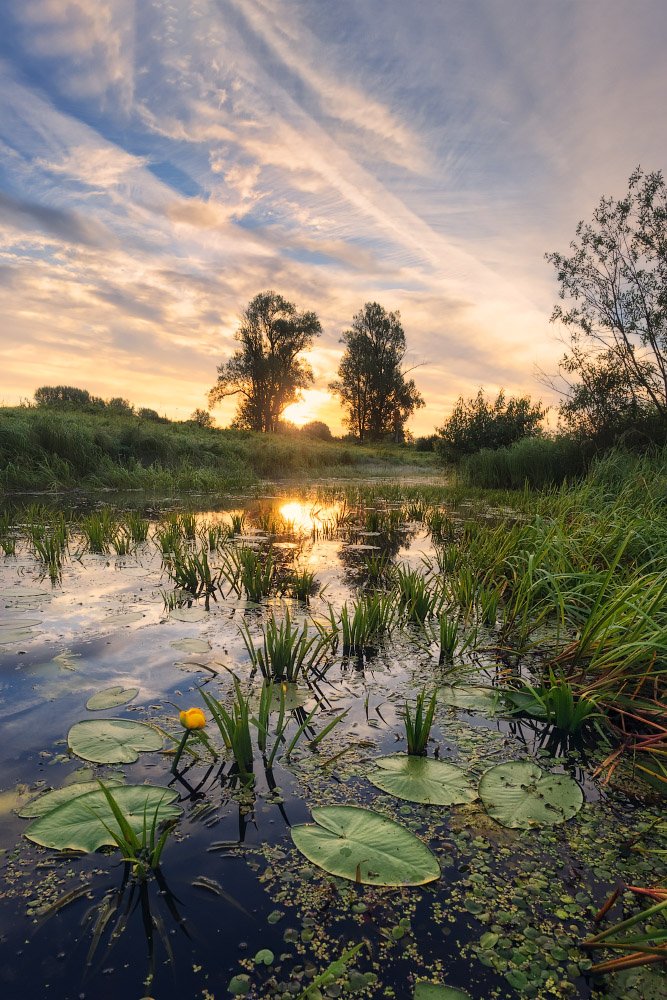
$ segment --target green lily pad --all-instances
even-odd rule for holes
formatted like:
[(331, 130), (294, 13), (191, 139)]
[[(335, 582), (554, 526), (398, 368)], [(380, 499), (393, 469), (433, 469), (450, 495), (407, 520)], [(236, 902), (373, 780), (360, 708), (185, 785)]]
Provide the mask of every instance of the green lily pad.
[(134, 721), (118, 719), (102, 719), (79, 722), (72, 726), (68, 734), (68, 744), (71, 751), (82, 759), (98, 763), (131, 763), (137, 760), (140, 751), (152, 751), (161, 750), (163, 743), (162, 736), (150, 726)]
[(439, 701), (451, 707), (474, 712), (482, 712), (488, 715), (498, 712), (503, 706), (501, 692), (496, 689), (463, 685), (446, 685), (438, 691), (437, 697)]
[(39, 634), (35, 632), (30, 628), (15, 628), (13, 629), (5, 628), (0, 631), (0, 645), (6, 645), (29, 640)]
[(421, 885), (437, 879), (440, 874), (440, 867), (435, 857), (426, 845), (402, 826), (370, 810), (351, 806), (332, 806), (312, 808), (313, 824), (304, 824), (293, 827), (291, 833), (295, 845), (309, 860), (331, 874), (363, 884), (395, 886)]
[(207, 640), (198, 638), (183, 638), (183, 639), (172, 641), (170, 644), (171, 647), (183, 652), (197, 654), (202, 654), (208, 652), (211, 648), (210, 644)]
[(471, 802), (477, 798), (477, 793), (470, 783), (464, 771), (450, 763), (426, 758), (401, 754), (380, 758), (374, 762), (378, 766), (368, 774), (369, 780), (377, 787), (399, 798), (414, 802), (438, 805), (451, 805)]
[(534, 763), (527, 761), (514, 761), (493, 767), (485, 772), (479, 782), (479, 795), (489, 815), (503, 826), (526, 829), (537, 826), (558, 824), (569, 820), (582, 808), (583, 794), (579, 785), (569, 776), (545, 772)]
[(121, 612), (107, 616), (102, 621), (102, 626), (113, 625), (128, 625), (143, 618), (145, 616), (140, 612)]
[(512, 707), (512, 711), (524, 713), (532, 717), (540, 719), (546, 719), (548, 715), (546, 708), (537, 698), (529, 692), (525, 691), (512, 691), (508, 690), (503, 693), (504, 698)]
[(189, 608), (184, 608), (176, 609), (170, 612), (170, 618), (177, 621), (184, 622), (197, 622), (205, 620), (209, 614), (207, 611), (199, 607), (193, 607)]
[(96, 693), (90, 697), (86, 703), (86, 708), (91, 711), (95, 711), (104, 710), (117, 707), (130, 702), (138, 695), (139, 688), (128, 688), (126, 689), (121, 686), (113, 686)]
[[(98, 781), (90, 780), (70, 784), (58, 789), (48, 791), (33, 799), (21, 808), (16, 814), (22, 818), (36, 818), (45, 815), (64, 803), (85, 794), (99, 790)], [(112, 787), (123, 784), (119, 778), (104, 778), (105, 785)]]
[(413, 1000), (471, 1000), (470, 994), (463, 990), (445, 985), (434, 984), (422, 981), (418, 981), (415, 987), (415, 991), (413, 996)]
[[(25, 830), (26, 838), (40, 845), (58, 850), (73, 850), (92, 852), (105, 845), (115, 846), (115, 842), (107, 827), (120, 835), (120, 828), (102, 790), (98, 787), (96, 791), (76, 797), (37, 819)], [(178, 797), (175, 790), (149, 785), (128, 785), (114, 788), (112, 793), (127, 820), (141, 841), (145, 822), (150, 829), (157, 811), (157, 823), (177, 818), (181, 815), (181, 810), (171, 803)]]

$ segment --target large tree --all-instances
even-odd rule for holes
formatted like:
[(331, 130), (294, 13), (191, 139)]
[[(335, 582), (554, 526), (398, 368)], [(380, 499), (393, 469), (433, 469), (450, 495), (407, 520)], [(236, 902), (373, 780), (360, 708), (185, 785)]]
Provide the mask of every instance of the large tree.
[(299, 355), (312, 345), (314, 338), (321, 334), (321, 326), (315, 312), (298, 312), (295, 305), (273, 291), (267, 291), (254, 296), (244, 311), (235, 338), (240, 345), (229, 360), (218, 366), (218, 379), (208, 395), (211, 406), (227, 397), (237, 395), (241, 396), (234, 423), (236, 427), (265, 432), (276, 432), (283, 409), (298, 399), (300, 391), (313, 381), (312, 369)]
[(398, 312), (388, 312), (377, 303), (365, 303), (362, 310), (354, 316), (351, 327), (340, 339), (346, 348), (338, 370), (338, 377), (328, 388), (339, 395), (347, 413), (345, 422), (359, 441), (378, 440), (390, 435), (396, 440), (402, 440), (406, 421), (416, 408), (423, 406), (424, 402), (412, 379), (406, 379), (402, 366), (406, 351), (406, 340)]
[(567, 397), (560, 410), (568, 425), (595, 434), (612, 425), (619, 430), (648, 413), (657, 416), (661, 422), (667, 421), (667, 188), (661, 172), (645, 173), (639, 168), (630, 176), (627, 194), (619, 200), (603, 196), (590, 222), (579, 221), (569, 254), (550, 253), (545, 256), (556, 268), (560, 297), (566, 304), (555, 307), (551, 320), (563, 322), (570, 337), (569, 351), (561, 361), (561, 370), (568, 386)]

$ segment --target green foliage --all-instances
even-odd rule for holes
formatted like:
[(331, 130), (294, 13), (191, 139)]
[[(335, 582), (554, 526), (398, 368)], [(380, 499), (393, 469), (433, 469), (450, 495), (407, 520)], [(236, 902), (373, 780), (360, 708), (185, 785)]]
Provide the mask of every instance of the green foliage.
[(522, 489), (527, 485), (534, 489), (544, 489), (581, 477), (587, 469), (591, 456), (589, 450), (573, 437), (559, 436), (555, 438), (531, 437), (525, 438), (508, 447), (491, 450), (487, 448), (464, 458), (461, 464), (461, 474), (465, 482), (484, 489)]
[(85, 760), (97, 763), (134, 763), (138, 758), (139, 752), (162, 750), (163, 740), (158, 731), (149, 725), (125, 719), (101, 719), (80, 722), (73, 725), (68, 734), (68, 744), (70, 751)]
[(654, 415), (653, 424), (664, 442), (667, 420), (667, 301), (664, 290), (667, 271), (667, 188), (661, 171), (645, 174), (639, 166), (629, 178), (627, 193), (620, 199), (602, 197), (589, 222), (579, 221), (569, 254), (549, 253), (545, 257), (556, 269), (560, 297), (567, 305), (555, 307), (551, 320), (562, 323), (571, 336), (571, 346), (560, 366), (570, 387), (560, 411), (569, 427), (606, 445), (637, 425), (645, 432)]
[(214, 421), (209, 411), (200, 408), (196, 408), (191, 415), (190, 420), (198, 426), (198, 427), (208, 429), (214, 427)]
[(447, 762), (400, 754), (379, 758), (374, 761), (374, 768), (367, 777), (374, 785), (396, 797), (414, 802), (446, 806), (471, 802), (477, 798), (477, 794), (471, 785), (465, 772), (460, 768)]
[(402, 612), (406, 619), (416, 624), (422, 624), (428, 619), (437, 614), (442, 603), (442, 595), (431, 590), (425, 578), (419, 571), (410, 569), (399, 565), (395, 570), (393, 576), (393, 581), (397, 591)]
[(314, 420), (301, 425), (299, 433), (303, 436), (312, 438), (323, 441), (332, 441), (333, 437), (332, 433), (328, 425), (322, 421)]
[(489, 815), (503, 825), (510, 828), (529, 829), (536, 826), (559, 824), (572, 818), (583, 806), (583, 794), (578, 784), (565, 774), (552, 774), (544, 771), (535, 764), (528, 761), (514, 761), (492, 767), (483, 774), (479, 784), (479, 795)]
[(292, 622), (288, 610), (284, 619), (278, 623), (273, 615), (262, 628), (262, 641), (260, 646), (255, 646), (247, 625), (241, 626), (241, 633), (252, 663), (253, 669), (260, 671), (266, 681), (294, 683), (310, 672), (321, 668), (326, 654), (327, 639), (320, 634), (309, 634), (307, 622), (300, 627)]
[(401, 442), (404, 436), (404, 425), (415, 409), (423, 406), (424, 402), (413, 380), (406, 380), (402, 367), (406, 351), (406, 340), (399, 313), (388, 312), (377, 303), (366, 303), (361, 311), (354, 316), (351, 328), (342, 335), (341, 342), (345, 344), (345, 351), (339, 367), (337, 380), (330, 384), (330, 390), (338, 394), (347, 413), (345, 422), (359, 441), (377, 441), (388, 435)]
[(502, 389), (494, 401), (487, 399), (481, 387), (477, 395), (466, 400), (462, 396), (458, 400), (451, 415), (442, 427), (436, 430), (439, 436), (436, 445), (436, 451), (445, 461), (460, 462), (463, 457), (480, 451), (485, 448), (493, 450), (508, 446), (521, 439), (539, 434), (539, 426), (546, 412), (540, 402), (532, 403), (530, 397), (511, 397), (507, 399)]
[(329, 608), (330, 635), (335, 644), (340, 636), (343, 656), (354, 655), (360, 656), (381, 636), (388, 634), (395, 625), (399, 609), (399, 605), (395, 595), (376, 592), (372, 594), (366, 594), (352, 605), (352, 612), (348, 607), (347, 602), (342, 606), (339, 617)]
[(405, 726), (408, 755), (421, 756), (426, 753), (426, 748), (434, 718), (436, 703), (436, 695), (434, 691), (426, 705), (426, 690), (424, 689), (417, 697), (413, 713), (406, 700), (403, 716)]
[[(71, 795), (54, 808), (35, 819), (25, 831), (25, 836), (35, 843), (58, 850), (75, 850), (91, 852), (103, 846), (116, 846), (120, 848), (126, 861), (132, 865), (136, 874), (145, 874), (148, 869), (157, 867), (173, 822), (180, 816), (181, 810), (172, 803), (178, 794), (173, 790), (149, 785), (116, 786), (113, 790), (99, 781), (97, 790), (81, 794), (81, 789), (71, 785)], [(170, 824), (162, 829), (163, 823)]]
[(312, 862), (331, 874), (362, 884), (385, 886), (400, 886), (423, 885), (440, 877), (440, 867), (434, 855), (421, 841), (405, 828), (373, 811), (351, 806), (331, 806), (311, 809), (314, 823), (292, 826), (291, 835), (296, 847)]
[(275, 432), (284, 409), (299, 398), (299, 391), (311, 384), (313, 378), (310, 366), (298, 356), (321, 334), (321, 326), (314, 312), (297, 313), (296, 306), (271, 290), (255, 296), (243, 312), (241, 324), (235, 336), (241, 346), (229, 360), (218, 366), (217, 384), (210, 390), (209, 399), (211, 406), (229, 396), (237, 395), (241, 397), (234, 426), (262, 432)]
[(235, 678), (235, 695), (230, 711), (226, 709), (221, 702), (212, 695), (200, 688), (200, 693), (214, 721), (217, 726), (226, 748), (231, 750), (240, 774), (247, 779), (251, 778), (253, 763), (253, 750), (250, 729), (250, 700), (243, 695), (239, 682)]
[(177, 548), (166, 557), (164, 562), (165, 570), (178, 588), (191, 594), (195, 597), (214, 594), (219, 584), (221, 576), (221, 570), (213, 570), (209, 563), (207, 552), (203, 550), (198, 552), (188, 551)]
[(603, 715), (598, 706), (595, 698), (575, 694), (571, 685), (564, 679), (557, 680), (552, 673), (550, 683), (536, 688), (526, 683), (519, 690), (506, 693), (504, 698), (514, 705), (516, 710), (543, 720), (564, 732), (577, 733), (585, 723)]

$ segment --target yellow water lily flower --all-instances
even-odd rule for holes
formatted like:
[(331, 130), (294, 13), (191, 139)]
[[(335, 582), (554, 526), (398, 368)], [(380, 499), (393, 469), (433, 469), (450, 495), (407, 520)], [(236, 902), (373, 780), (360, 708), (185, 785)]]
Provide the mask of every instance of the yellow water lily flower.
[(185, 711), (181, 711), (179, 716), (181, 725), (187, 730), (194, 730), (203, 729), (206, 725), (206, 716), (200, 708), (194, 707)]

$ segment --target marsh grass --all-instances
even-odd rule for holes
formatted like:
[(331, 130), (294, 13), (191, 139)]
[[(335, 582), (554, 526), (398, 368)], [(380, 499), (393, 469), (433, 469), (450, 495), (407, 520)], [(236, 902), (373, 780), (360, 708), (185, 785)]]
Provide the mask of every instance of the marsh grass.
[(321, 677), (325, 670), (328, 637), (319, 632), (314, 634), (309, 633), (306, 621), (300, 626), (293, 624), (288, 609), (283, 620), (278, 623), (273, 614), (261, 628), (261, 643), (256, 646), (246, 623), (240, 629), (254, 671), (258, 670), (266, 681), (295, 683), (301, 679), (308, 680), (310, 673)]
[(123, 855), (123, 860), (131, 866), (133, 874), (137, 877), (142, 878), (159, 867), (163, 851), (170, 834), (176, 823), (176, 819), (164, 825), (159, 822), (160, 802), (149, 816), (147, 805), (144, 811), (142, 833), (138, 836), (112, 792), (103, 782), (98, 779), (99, 786), (104, 795), (118, 826), (117, 830), (105, 823), (97, 813), (93, 813), (114, 840)]
[(305, 569), (299, 570), (293, 568), (284, 578), (281, 585), (281, 592), (303, 603), (308, 603), (309, 599), (319, 591), (319, 584), (315, 573)]
[(379, 592), (372, 594), (366, 594), (352, 604), (351, 610), (345, 602), (338, 617), (329, 605), (329, 622), (330, 628), (326, 634), (336, 646), (340, 640), (343, 656), (355, 655), (361, 656), (382, 637), (390, 633), (397, 621), (400, 611), (400, 604), (395, 593), (385, 594)]
[(94, 512), (82, 518), (79, 523), (79, 529), (83, 535), (86, 549), (93, 554), (108, 554), (114, 539), (118, 531), (118, 525), (117, 514), (107, 507), (99, 511)]
[(239, 680), (234, 678), (234, 697), (230, 710), (226, 709), (222, 703), (211, 694), (200, 688), (200, 693), (217, 727), (226, 748), (231, 751), (240, 774), (245, 781), (252, 780), (254, 756), (250, 727), (250, 698), (243, 695)]
[(443, 594), (430, 588), (424, 576), (416, 570), (412, 570), (399, 565), (394, 571), (393, 578), (403, 615), (410, 622), (421, 625), (430, 618), (438, 614), (442, 606), (444, 598)]
[(426, 700), (427, 696), (425, 688), (418, 696), (413, 711), (406, 700), (403, 715), (403, 719), (405, 727), (408, 754), (412, 756), (424, 756), (433, 722), (436, 705), (436, 692), (432, 693), (427, 704)]
[(222, 571), (211, 568), (206, 550), (194, 551), (178, 549), (165, 558), (164, 565), (165, 570), (178, 588), (189, 593), (194, 597), (207, 596), (214, 596), (219, 584)]

